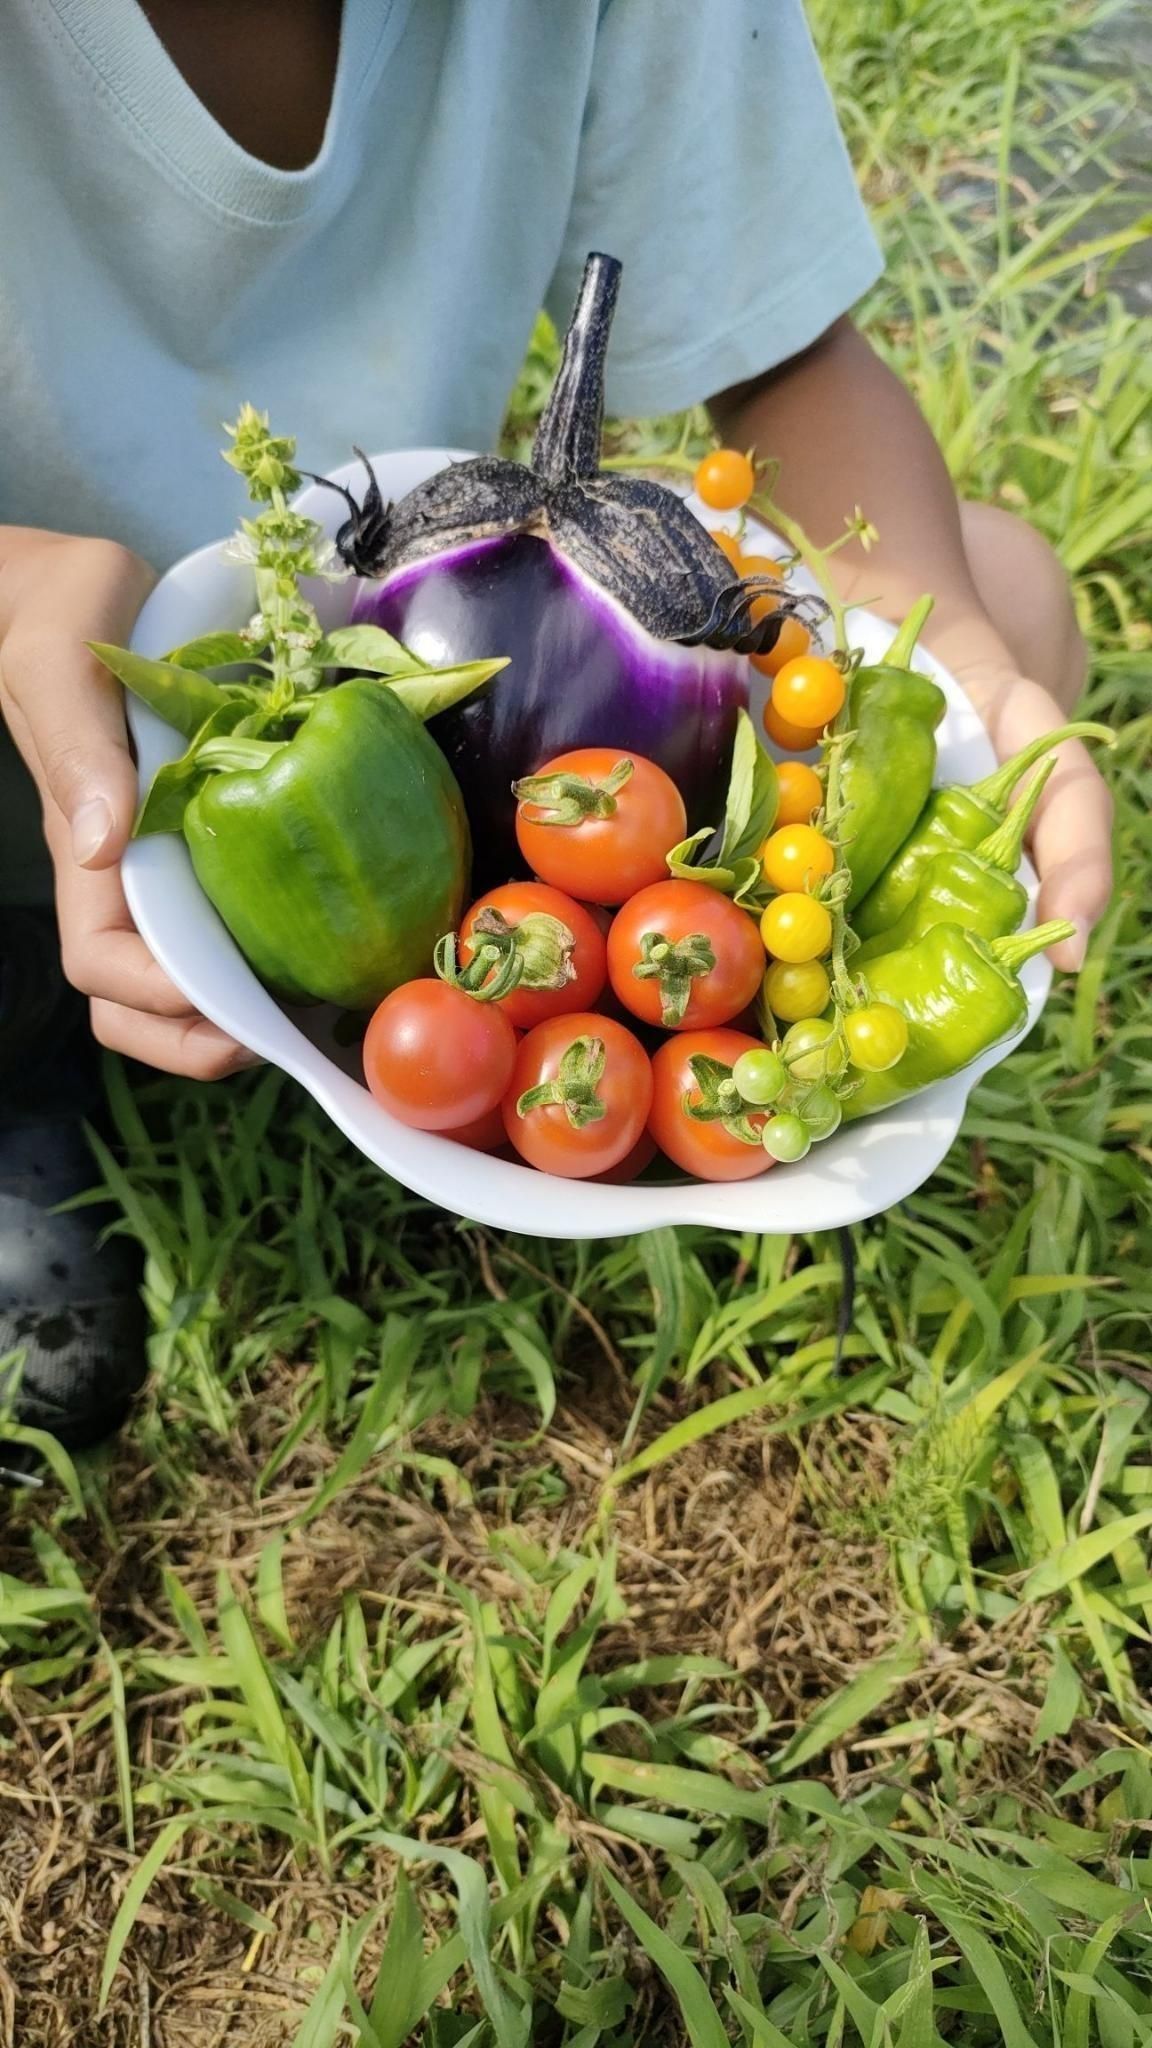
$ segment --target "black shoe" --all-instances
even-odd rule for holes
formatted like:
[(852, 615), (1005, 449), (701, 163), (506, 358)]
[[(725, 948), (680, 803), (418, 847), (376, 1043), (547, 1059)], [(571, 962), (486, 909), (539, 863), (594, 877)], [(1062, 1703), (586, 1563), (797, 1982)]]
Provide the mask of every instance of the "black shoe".
[(146, 1374), (146, 1320), (140, 1294), (141, 1258), (138, 1248), (122, 1237), (99, 1242), (115, 1211), (104, 1207), (54, 1214), (54, 1206), (90, 1189), (98, 1175), (82, 1131), (83, 1120), (99, 1124), (103, 1110), (97, 1052), (88, 1032), (85, 1004), (63, 983), (53, 922), (41, 913), (0, 909), (0, 1406), (22, 1423), (48, 1431), (70, 1449), (94, 1445), (118, 1428)]

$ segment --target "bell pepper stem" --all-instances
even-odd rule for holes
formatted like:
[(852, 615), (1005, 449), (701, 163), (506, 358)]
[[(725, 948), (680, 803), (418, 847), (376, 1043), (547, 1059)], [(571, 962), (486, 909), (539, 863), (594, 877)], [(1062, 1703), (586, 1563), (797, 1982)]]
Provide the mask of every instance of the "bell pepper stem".
[(883, 657), (881, 666), (906, 669), (910, 667), (913, 654), (921, 633), (934, 605), (934, 599), (926, 594), (915, 603), (900, 626), (891, 644)]
[(1030, 959), (1054, 945), (1074, 936), (1075, 926), (1067, 920), (1051, 920), (1030, 930), (994, 939), (988, 942), (989, 949), (999, 965), (1008, 972), (1015, 973)]
[(971, 786), (971, 795), (994, 809), (1005, 806), (1017, 783), (1032, 765), (1060, 744), (1073, 739), (1096, 740), (1108, 745), (1114, 745), (1116, 735), (1110, 727), (1093, 721), (1074, 721), (1035, 738), (994, 772)]
[(1014, 875), (1021, 857), (1024, 841), (1043, 790), (1056, 765), (1054, 757), (1050, 754), (1041, 764), (1024, 793), (1014, 804), (1003, 821), (976, 849), (977, 855), (993, 867)]

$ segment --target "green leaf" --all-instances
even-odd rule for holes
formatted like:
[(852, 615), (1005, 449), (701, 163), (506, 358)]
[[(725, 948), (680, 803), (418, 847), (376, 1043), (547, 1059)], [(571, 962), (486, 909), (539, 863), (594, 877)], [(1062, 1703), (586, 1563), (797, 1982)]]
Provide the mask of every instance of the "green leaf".
[(700, 860), (703, 849), (717, 837), (713, 828), (704, 828), (679, 843), (667, 855), (667, 865), (673, 877), (701, 882), (731, 896), (745, 907), (753, 907), (765, 893), (757, 851), (771, 829), (778, 807), (778, 776), (774, 762), (758, 742), (750, 716), (743, 710), (739, 711), (721, 842), (713, 860)]
[(652, 1962), (666, 1980), (676, 1997), (692, 2048), (730, 2048), (729, 2037), (704, 1980), (683, 1950), (650, 1917), (605, 1868), (601, 1872), (602, 1879), (613, 1900)]
[(134, 837), (181, 831), (188, 805), (219, 765), (202, 758), (204, 747), (216, 739), (230, 735), (251, 711), (251, 705), (244, 698), (230, 698), (216, 703), (211, 715), (200, 728), (187, 751), (175, 761), (167, 763), (156, 772), (134, 825)]
[(981, 1930), (944, 1900), (934, 1894), (925, 1901), (959, 1948), (988, 2000), (990, 2010), (1000, 2028), (1005, 2048), (1041, 2048), (1039, 2044), (1024, 2022), (1005, 1970), (994, 1945)]
[(195, 737), (220, 706), (222, 689), (230, 689), (212, 682), (198, 672), (163, 661), (149, 659), (128, 650), (104, 643), (88, 642), (90, 649), (120, 682), (167, 723), (190, 739)]
[(780, 1797), (774, 1787), (752, 1790), (739, 1787), (716, 1775), (670, 1765), (650, 1763), (586, 1749), (582, 1762), (591, 1782), (634, 1793), (639, 1798), (682, 1809), (728, 1818), (743, 1818), (766, 1825), (778, 1807)]
[(1058, 1641), (1054, 1646), (1052, 1664), (1042, 1708), (1037, 1721), (1030, 1748), (1034, 1752), (1052, 1740), (1067, 1733), (1080, 1715), (1082, 1703), (1082, 1689), (1077, 1671)]
[(1028, 1574), (1021, 1591), (1021, 1600), (1032, 1601), (1049, 1597), (1079, 1579), (1109, 1556), (1124, 1542), (1152, 1526), (1152, 1509), (1119, 1518), (1108, 1525), (1090, 1531), (1063, 1546)]
[(916, 1638), (910, 1638), (905, 1648), (876, 1659), (819, 1706), (770, 1762), (774, 1773), (794, 1772), (826, 1751), (870, 1717), (889, 1694), (916, 1672), (922, 1658)]
[(254, 659), (254, 649), (238, 632), (220, 631), (203, 635), (168, 651), (164, 658), (166, 664), (189, 670), (201, 671), (252, 663)]
[(441, 712), (473, 695), (508, 665), (508, 658), (469, 662), (448, 668), (389, 677), (388, 686), (393, 693), (417, 719), (426, 722)]
[(313, 658), (320, 667), (337, 667), (379, 675), (412, 674), (428, 669), (428, 665), (384, 629), (367, 621), (335, 628), (325, 635), (314, 651)]
[(778, 776), (774, 761), (759, 743), (750, 715), (742, 708), (738, 714), (726, 806), (720, 862), (730, 868), (741, 860), (753, 857), (772, 828), (779, 804)]
[(187, 1820), (173, 1820), (163, 1827), (133, 1873), (125, 1890), (109, 1934), (101, 1977), (97, 2013), (98, 2018), (104, 2013), (113, 1981), (125, 1947), (149, 1888), (165, 1861), (182, 1841), (188, 1825)]

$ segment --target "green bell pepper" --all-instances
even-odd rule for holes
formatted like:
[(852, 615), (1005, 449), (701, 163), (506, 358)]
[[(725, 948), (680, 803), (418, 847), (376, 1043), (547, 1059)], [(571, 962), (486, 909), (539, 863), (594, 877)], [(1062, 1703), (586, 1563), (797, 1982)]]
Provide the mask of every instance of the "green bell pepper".
[(1055, 920), (1030, 931), (988, 941), (955, 925), (936, 925), (914, 944), (875, 959), (867, 970), (869, 999), (891, 1003), (904, 1014), (909, 1026), (909, 1044), (899, 1061), (887, 1071), (866, 1073), (843, 1104), (844, 1121), (858, 1120), (963, 1070), (983, 1053), (1018, 1032), (1027, 1020), (1027, 1003), (1016, 972), (1029, 958), (1074, 933), (1070, 923)]

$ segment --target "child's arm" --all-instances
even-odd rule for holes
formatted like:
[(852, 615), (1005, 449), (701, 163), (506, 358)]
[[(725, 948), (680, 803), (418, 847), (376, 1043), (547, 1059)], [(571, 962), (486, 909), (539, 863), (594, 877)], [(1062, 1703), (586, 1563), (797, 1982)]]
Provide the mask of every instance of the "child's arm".
[[(925, 640), (962, 682), (985, 720), (1001, 757), (1012, 754), (1034, 734), (1062, 723), (1083, 678), (1083, 649), (1067, 599), (1052, 631), (1030, 636), (1025, 630), (1029, 592), (1021, 587), (1018, 616), (993, 618), (977, 584), (964, 544), (961, 511), (938, 446), (907, 391), (848, 320), (839, 320), (815, 346), (755, 383), (716, 397), (711, 406), (721, 434), (732, 446), (754, 446), (781, 462), (777, 492), (781, 505), (821, 541), (835, 536), (858, 505), (881, 538), (867, 553), (855, 542), (836, 555), (842, 591), (897, 619), (926, 591), (936, 599)], [(1083, 747), (1076, 744), (1061, 749), (1061, 765), (1044, 793), (1033, 834), (1033, 849), (1042, 878), (1041, 917), (1071, 917), (1079, 935), (1055, 952), (1058, 965), (1079, 966), (1088, 934), (1105, 907), (1111, 887), (1109, 792)]]

